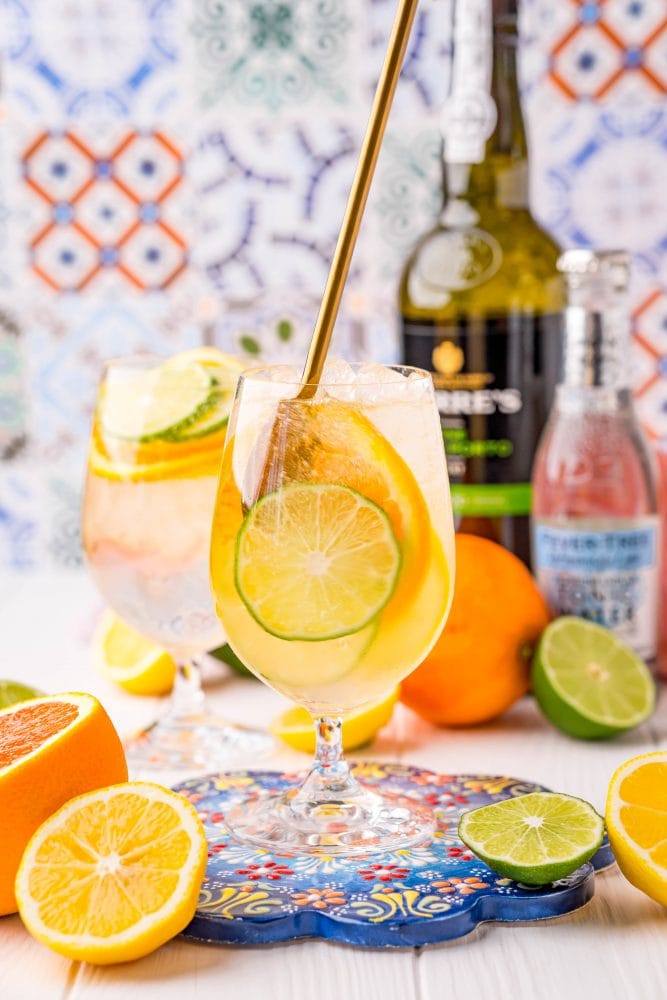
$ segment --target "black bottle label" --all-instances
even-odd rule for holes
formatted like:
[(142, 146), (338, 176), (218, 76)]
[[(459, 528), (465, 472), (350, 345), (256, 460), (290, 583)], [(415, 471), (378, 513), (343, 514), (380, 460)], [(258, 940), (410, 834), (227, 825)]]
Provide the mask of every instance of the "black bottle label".
[(496, 517), (529, 515), (531, 503), (530, 477), (535, 450), (550, 407), (560, 367), (562, 337), (560, 316), (519, 314), (477, 320), (466, 318), (453, 325), (404, 319), (402, 325), (405, 362), (432, 371), (443, 430), (455, 513), (462, 517)]

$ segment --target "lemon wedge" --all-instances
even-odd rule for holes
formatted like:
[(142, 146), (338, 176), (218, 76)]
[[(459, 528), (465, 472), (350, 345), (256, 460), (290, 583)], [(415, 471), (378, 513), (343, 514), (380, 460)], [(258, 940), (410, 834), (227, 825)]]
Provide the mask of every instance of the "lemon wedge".
[[(343, 746), (346, 751), (352, 751), (370, 742), (379, 730), (390, 721), (400, 690), (397, 686), (380, 701), (346, 717), (343, 722)], [(278, 715), (271, 723), (270, 728), (273, 735), (282, 740), (295, 749), (312, 755), (315, 750), (315, 737), (313, 719), (305, 708), (295, 706)]]
[(168, 693), (173, 685), (177, 667), (171, 655), (126, 624), (111, 611), (107, 611), (100, 622), (93, 641), (96, 666), (101, 674), (130, 693), (155, 696)]

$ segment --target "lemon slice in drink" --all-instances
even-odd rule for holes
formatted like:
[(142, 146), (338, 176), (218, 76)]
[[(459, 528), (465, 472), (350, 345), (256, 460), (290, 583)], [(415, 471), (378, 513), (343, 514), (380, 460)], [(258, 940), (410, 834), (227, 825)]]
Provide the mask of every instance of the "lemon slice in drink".
[(464, 813), (459, 821), (459, 835), (464, 844), (491, 868), (506, 877), (531, 885), (545, 884), (567, 876), (591, 858), (601, 843), (604, 835), (604, 822), (590, 804), (578, 798), (553, 792), (535, 792), (487, 805)]
[(178, 366), (163, 364), (154, 368), (144, 369), (140, 368), (126, 369), (113, 367), (109, 370), (100, 407), (100, 423), (105, 434), (128, 441), (145, 442), (181, 433), (199, 420), (215, 406), (220, 398), (215, 379), (205, 366), (197, 364)]
[(359, 632), (381, 612), (394, 591), (401, 566), (401, 551), (389, 518), (379, 506), (353, 489), (335, 484), (292, 483), (256, 502), (246, 516), (237, 537), (235, 560), (235, 582), (238, 593), (251, 614), (264, 630), (281, 639), (319, 641), (337, 638)]
[(648, 668), (633, 650), (612, 633), (601, 626), (572, 616), (565, 616), (554, 621), (545, 630), (540, 640), (533, 665), (532, 682), (533, 691), (542, 710), (554, 725), (569, 735), (583, 739), (602, 739), (612, 737), (639, 725), (652, 713), (655, 703), (655, 687)]

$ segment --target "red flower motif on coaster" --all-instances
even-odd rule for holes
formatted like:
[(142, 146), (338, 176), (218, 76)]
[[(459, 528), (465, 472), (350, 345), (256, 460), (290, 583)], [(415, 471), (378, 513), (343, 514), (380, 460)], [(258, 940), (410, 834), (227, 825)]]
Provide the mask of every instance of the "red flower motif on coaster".
[(321, 890), (314, 888), (309, 888), (304, 891), (292, 894), (292, 899), (297, 906), (311, 906), (315, 909), (325, 909), (330, 906), (345, 904), (346, 898), (342, 891), (329, 888)]
[(436, 889), (439, 893), (445, 895), (455, 893), (462, 895), (469, 895), (484, 888), (488, 888), (488, 884), (475, 877), (461, 878), (454, 877), (447, 880), (438, 880), (431, 883), (432, 888)]
[(129, 131), (109, 152), (96, 149), (73, 132), (42, 132), (26, 149), (21, 160), (26, 187), (37, 199), (34, 207), (39, 218), (29, 244), (32, 270), (55, 291), (78, 291), (88, 286), (100, 273), (113, 271), (139, 290), (165, 289), (187, 266), (187, 244), (170, 218), (170, 202), (183, 177), (183, 155), (164, 133)]
[(469, 861), (473, 860), (473, 855), (465, 848), (452, 846), (447, 848), (447, 853), (450, 858), (456, 859), (462, 861)]
[(267, 879), (273, 881), (278, 880), (283, 876), (295, 874), (288, 866), (271, 861), (265, 862), (261, 865), (255, 864), (249, 864), (244, 868), (235, 870), (237, 874), (246, 875), (249, 880), (256, 881), (262, 879)]
[(373, 881), (387, 882), (404, 878), (410, 873), (410, 869), (393, 864), (371, 864), (367, 868), (358, 870), (358, 873), (364, 881)]

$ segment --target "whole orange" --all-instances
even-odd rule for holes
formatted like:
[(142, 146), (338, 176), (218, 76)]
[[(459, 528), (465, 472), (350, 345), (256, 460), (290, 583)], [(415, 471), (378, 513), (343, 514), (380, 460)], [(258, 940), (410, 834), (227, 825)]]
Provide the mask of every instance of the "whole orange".
[(39, 825), (70, 799), (83, 793), (127, 780), (127, 767), (121, 741), (105, 710), (95, 698), (86, 694), (60, 694), (18, 703), (0, 711), (0, 915), (15, 912), (17, 908), (14, 892), (15, 876), (26, 844)]
[(529, 570), (516, 556), (489, 539), (459, 533), (456, 537), (456, 573), (453, 603), (447, 624), (429, 656), (402, 684), (401, 700), (429, 722), (445, 726), (465, 726), (487, 721), (500, 715), (527, 691), (533, 650), (540, 635), (550, 619), (546, 604)]

